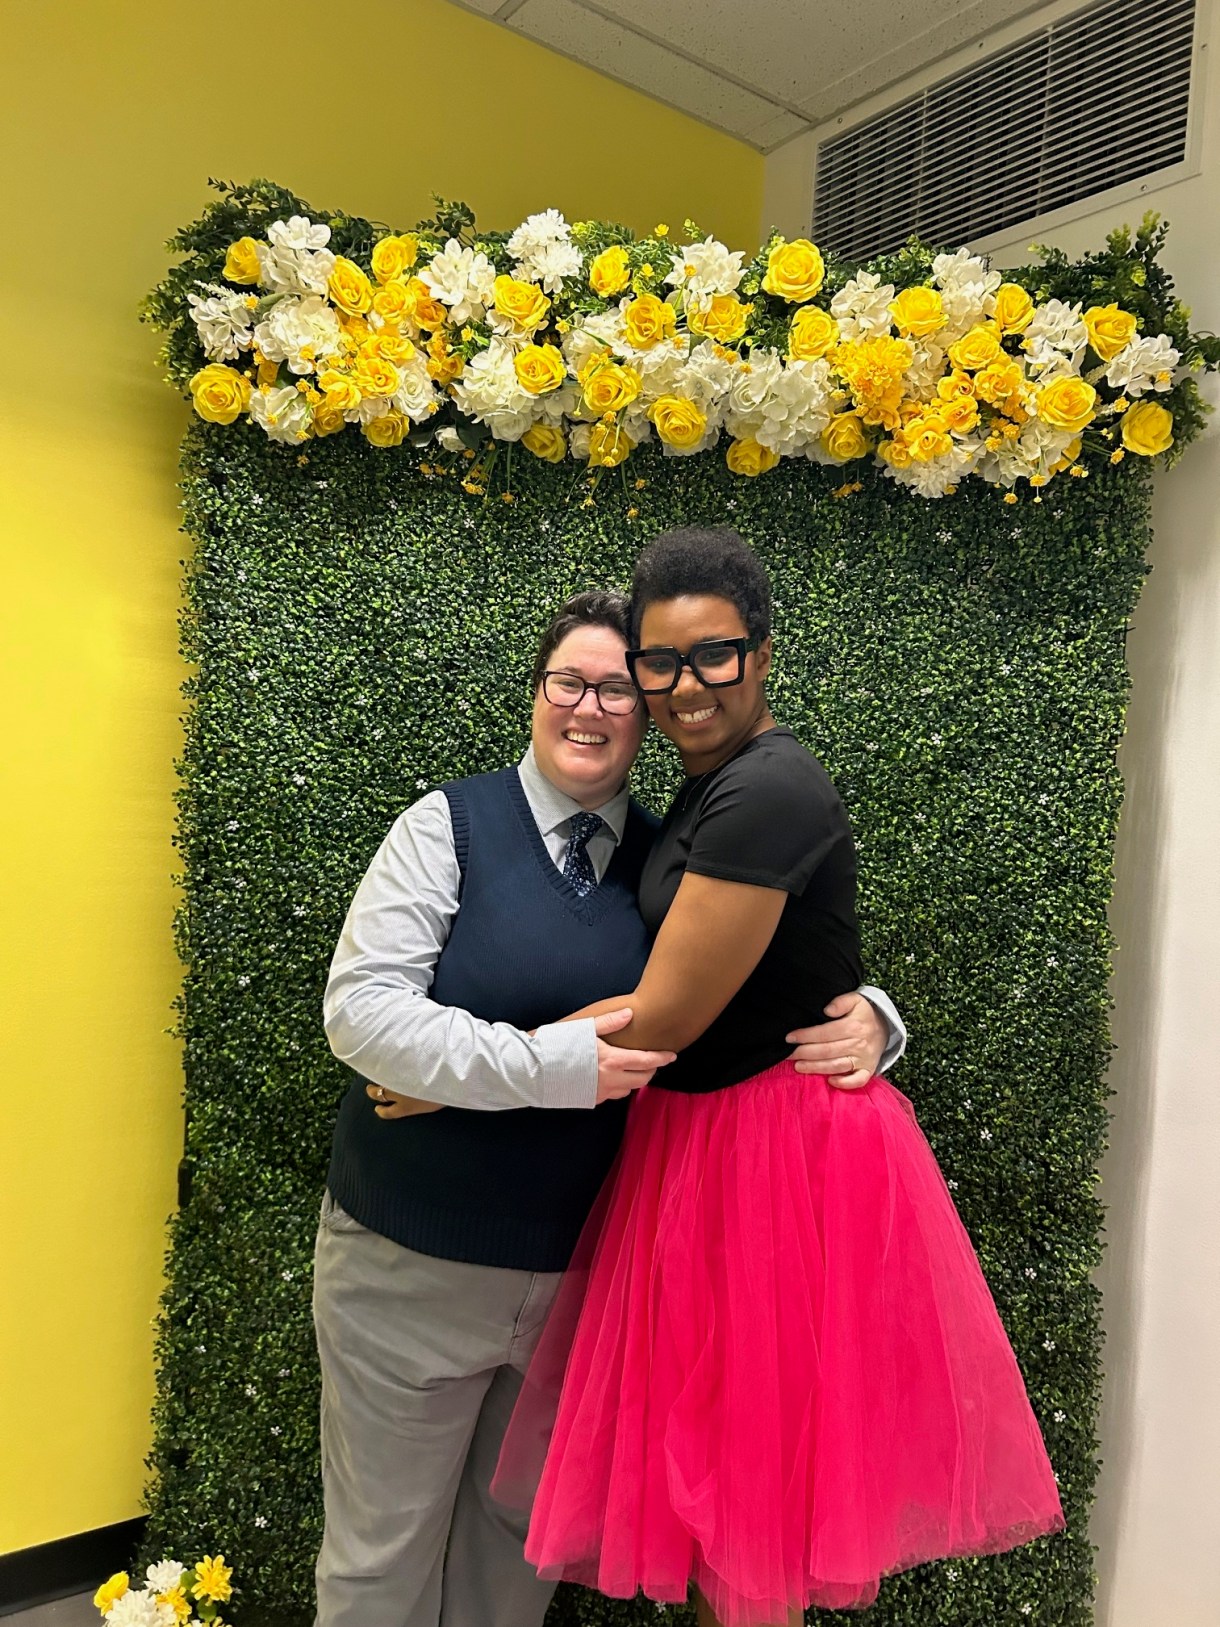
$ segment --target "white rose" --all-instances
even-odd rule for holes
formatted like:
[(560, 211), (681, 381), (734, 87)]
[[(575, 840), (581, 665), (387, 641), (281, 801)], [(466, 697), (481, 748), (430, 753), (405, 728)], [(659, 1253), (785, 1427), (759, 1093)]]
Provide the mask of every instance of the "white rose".
[(445, 451), (455, 454), (460, 454), (464, 449), (464, 444), (457, 430), (450, 426), (444, 426), (437, 431), (436, 436), (437, 441)]
[(407, 362), (398, 364), (401, 386), (392, 398), (393, 404), (399, 411), (404, 413), (415, 423), (421, 422), (438, 409), (441, 399), (427, 371), (427, 361), (418, 350)]

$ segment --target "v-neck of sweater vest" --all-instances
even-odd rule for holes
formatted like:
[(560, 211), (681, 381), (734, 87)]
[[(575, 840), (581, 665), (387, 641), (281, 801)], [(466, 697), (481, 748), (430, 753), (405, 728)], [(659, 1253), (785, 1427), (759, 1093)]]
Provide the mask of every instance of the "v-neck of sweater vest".
[(522, 826), (535, 858), (550, 884), (573, 915), (590, 923), (600, 918), (613, 900), (613, 891), (603, 886), (618, 858), (618, 845), (605, 872), (595, 888), (583, 897), (554, 862), (547, 848), (525, 793), (518, 770), (514, 765), (509, 772), (507, 782), (510, 800)]

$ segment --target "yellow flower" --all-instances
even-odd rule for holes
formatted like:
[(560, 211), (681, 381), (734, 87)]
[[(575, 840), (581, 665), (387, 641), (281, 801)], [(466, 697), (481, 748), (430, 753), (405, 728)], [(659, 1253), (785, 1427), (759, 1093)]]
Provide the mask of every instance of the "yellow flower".
[(603, 297), (611, 297), (623, 291), (630, 281), (629, 258), (627, 250), (620, 245), (613, 245), (602, 252), (591, 262), (589, 273), (589, 282), (594, 292)]
[(763, 285), (764, 290), (794, 303), (800, 303), (812, 298), (821, 288), (825, 273), (823, 257), (817, 247), (810, 241), (802, 238), (790, 242), (778, 241), (770, 250)]
[(793, 318), (789, 333), (788, 360), (814, 360), (826, 355), (838, 341), (839, 334), (837, 324), (830, 313), (815, 305), (806, 305), (797, 310)]
[(401, 365), (411, 360), (415, 353), (415, 345), (410, 339), (386, 326), (370, 337), (361, 347), (361, 355), (376, 356), (384, 360)]
[(602, 421), (593, 426), (589, 439), (589, 467), (616, 468), (626, 460), (635, 443), (616, 423)]
[(379, 417), (363, 424), (363, 431), (369, 442), (375, 446), (384, 448), (399, 446), (410, 427), (409, 417), (394, 409)]
[(313, 414), (313, 427), (315, 435), (321, 438), (341, 431), (346, 425), (346, 421), (340, 408), (332, 404), (332, 400), (328, 396), (321, 404), (314, 407)]
[(1052, 426), (1078, 435), (1095, 416), (1097, 393), (1093, 386), (1074, 375), (1064, 375), (1040, 389), (1037, 394), (1037, 410), (1039, 418)]
[(1016, 504), (1019, 500), (1017, 494), (1012, 491), (1008, 491), (1004, 495), (1002, 500), (1007, 504), (1012, 505)]
[(662, 239), (668, 236), (669, 230), (669, 226), (664, 223), (658, 223), (654, 229), (654, 236)]
[(1021, 391), (1025, 381), (1024, 374), (1019, 362), (1003, 356), (998, 360), (979, 370), (974, 381), (977, 394), (980, 399), (1003, 408), (1010, 399), (1016, 398), (1018, 405)]
[(449, 350), (442, 334), (436, 334), (429, 341), (427, 346), (429, 357), (427, 368), (430, 377), (442, 387), (461, 375), (464, 369), (464, 362), (461, 356)]
[(856, 408), (865, 424), (880, 424), (893, 429), (900, 420), (904, 374), (914, 355), (909, 341), (882, 336), (840, 345), (834, 351), (833, 366), (849, 387)]
[(411, 311), (411, 300), (406, 284), (401, 281), (390, 281), (374, 293), (372, 310), (387, 323), (399, 323), (409, 318)]
[(979, 414), (977, 404), (971, 397), (959, 396), (944, 403), (939, 410), (939, 417), (952, 434), (966, 435), (977, 426)]
[(948, 356), (953, 367), (964, 371), (975, 372), (996, 360), (1001, 354), (999, 332), (995, 324), (980, 324), (970, 329), (964, 336), (949, 347)]
[(1005, 282), (996, 290), (994, 319), (1004, 333), (1019, 333), (1024, 331), (1032, 319), (1034, 307), (1032, 299), (1026, 290), (1019, 285)]
[(326, 395), (325, 410), (340, 412), (356, 409), (361, 399), (361, 390), (351, 375), (330, 368), (319, 376), (318, 383)]
[(558, 427), (537, 422), (522, 437), (522, 444), (536, 456), (544, 461), (555, 463), (563, 461), (567, 450), (566, 441), (562, 431)]
[(128, 1591), (130, 1579), (128, 1572), (119, 1572), (111, 1576), (97, 1591), (92, 1603), (103, 1615), (107, 1615), (117, 1601)]
[(251, 382), (242, 374), (223, 364), (213, 363), (200, 370), (191, 379), (189, 384), (196, 412), (207, 421), (225, 425), (231, 424), (250, 406)]
[(544, 323), (551, 303), (541, 289), (532, 283), (521, 281), (506, 275), (498, 275), (494, 283), (494, 306), (497, 312), (527, 333), (532, 333)]
[(420, 278), (411, 278), (407, 285), (410, 302), (409, 310), (411, 319), (416, 326), (433, 330), (437, 329), (445, 325), (448, 314), (445, 306), (434, 298), (428, 286)]
[(723, 345), (729, 345), (741, 338), (745, 332), (752, 309), (750, 305), (744, 304), (733, 295), (715, 295), (705, 310), (689, 315), (689, 326), (692, 332), (709, 337)]
[(1109, 361), (1130, 342), (1136, 332), (1136, 319), (1134, 315), (1122, 309), (1115, 302), (1106, 306), (1090, 308), (1083, 313), (1083, 319), (1088, 333), (1090, 345), (1102, 361)]
[(356, 383), (363, 397), (390, 397), (398, 390), (401, 380), (396, 366), (378, 357), (361, 356), (356, 371)]
[(1081, 439), (1078, 435), (1070, 442), (1057, 462), (1051, 466), (1050, 474), (1057, 474), (1066, 470), (1075, 463), (1080, 454), (1082, 445)]
[(871, 446), (859, 416), (854, 411), (835, 414), (822, 437), (822, 445), (826, 452), (838, 462), (845, 462), (865, 456), (870, 452)]
[(1127, 450), (1140, 456), (1153, 457), (1167, 451), (1173, 443), (1173, 417), (1169, 410), (1152, 401), (1137, 401), (1126, 411), (1121, 423), (1122, 442)]
[(371, 309), (373, 298), (373, 290), (368, 278), (362, 269), (352, 261), (341, 256), (336, 258), (334, 266), (328, 281), (328, 288), (331, 300), (339, 309), (351, 316), (359, 316)]
[(416, 263), (418, 252), (417, 241), (413, 235), (398, 236), (391, 235), (381, 239), (373, 248), (371, 258), (372, 270), (379, 283), (387, 284), (399, 278)]
[(593, 416), (601, 417), (608, 412), (617, 413), (632, 403), (640, 393), (641, 383), (640, 376), (635, 369), (612, 362), (605, 362), (587, 374), (583, 388), (583, 401), (586, 408)]
[(548, 393), (564, 382), (566, 368), (562, 353), (553, 345), (529, 344), (514, 356), (513, 363), (516, 375), (523, 389), (533, 395)]
[(223, 273), (227, 280), (242, 285), (254, 285), (259, 281), (260, 272), (257, 245), (253, 238), (246, 236), (231, 244), (227, 250)]
[(629, 343), (636, 349), (647, 349), (671, 335), (675, 331), (676, 314), (673, 306), (651, 294), (643, 294), (628, 304), (623, 314), (625, 334)]
[(775, 450), (761, 445), (756, 439), (750, 437), (733, 441), (726, 452), (726, 463), (730, 471), (736, 474), (749, 477), (756, 477), (774, 468), (779, 461), (779, 455)]
[(231, 1581), (232, 1571), (225, 1563), (223, 1554), (215, 1557), (206, 1556), (195, 1566), (196, 1578), (192, 1591), (195, 1598), (202, 1598), (215, 1603), (222, 1603), (229, 1600), (232, 1592)]
[(902, 290), (889, 306), (895, 325), (904, 337), (916, 338), (925, 337), (937, 331), (946, 321), (942, 297), (936, 290), (921, 285)]
[(941, 377), (937, 384), (937, 393), (941, 400), (950, 401), (960, 398), (972, 398), (975, 393), (975, 381), (967, 374), (959, 370), (955, 370)]
[(896, 440), (884, 440), (879, 443), (877, 450), (879, 456), (886, 464), (898, 469), (904, 469), (910, 467), (912, 456), (910, 451), (905, 444)]
[(697, 446), (704, 436), (707, 426), (707, 417), (690, 399), (666, 394), (657, 399), (648, 411), (648, 416), (652, 420), (663, 443), (678, 450), (689, 450)]
[(177, 1586), (157, 1596), (158, 1603), (168, 1604), (172, 1608), (177, 1622), (186, 1622), (192, 1614), (192, 1606), (181, 1586)]
[(937, 415), (931, 415), (925, 419), (915, 421), (906, 428), (904, 435), (912, 459), (917, 462), (926, 462), (952, 451), (952, 439), (943, 419)]

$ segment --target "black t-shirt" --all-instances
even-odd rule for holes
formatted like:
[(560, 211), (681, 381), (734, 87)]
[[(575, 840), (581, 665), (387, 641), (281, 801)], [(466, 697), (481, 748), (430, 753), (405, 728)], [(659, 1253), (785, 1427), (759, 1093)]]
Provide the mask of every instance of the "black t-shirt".
[(653, 1079), (656, 1087), (686, 1092), (705, 1092), (736, 1084), (783, 1060), (793, 1049), (784, 1037), (792, 1028), (822, 1021), (828, 1001), (861, 985), (862, 968), (855, 908), (856, 874), (854, 844), (843, 805), (825, 770), (788, 729), (774, 728), (755, 737), (721, 767), (685, 781), (664, 820), (642, 874), (639, 901), (645, 924), (656, 934), (687, 870), (720, 879), (780, 889), (788, 894), (775, 934), (754, 971), (706, 1031)]

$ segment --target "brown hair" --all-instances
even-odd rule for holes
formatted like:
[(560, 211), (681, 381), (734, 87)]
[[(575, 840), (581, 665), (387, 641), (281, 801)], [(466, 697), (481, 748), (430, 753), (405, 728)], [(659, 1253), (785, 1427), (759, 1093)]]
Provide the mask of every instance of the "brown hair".
[(608, 590), (593, 590), (574, 595), (562, 605), (542, 634), (533, 668), (532, 688), (536, 691), (554, 651), (569, 634), (581, 627), (605, 627), (619, 634), (626, 642), (628, 635), (628, 602), (624, 594)]

